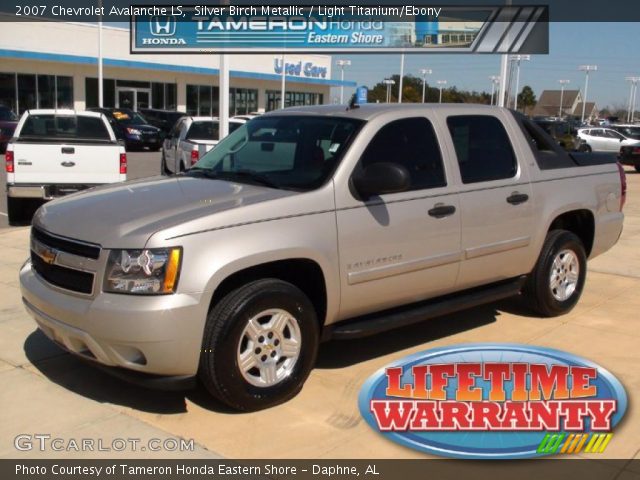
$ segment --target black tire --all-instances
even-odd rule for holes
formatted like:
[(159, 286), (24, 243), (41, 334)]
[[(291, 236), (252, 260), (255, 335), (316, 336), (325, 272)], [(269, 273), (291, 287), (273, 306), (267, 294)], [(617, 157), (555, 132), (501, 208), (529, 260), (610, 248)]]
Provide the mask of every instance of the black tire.
[(635, 166), (634, 164), (634, 167), (636, 171), (636, 172), (640, 173), (640, 164), (636, 164)]
[(590, 145), (585, 144), (585, 145), (581, 147), (581, 151), (587, 153), (591, 153), (592, 151), (592, 147), (591, 149)]
[[(292, 284), (276, 279), (263, 279), (252, 282), (229, 293), (210, 310), (205, 327), (199, 369), (199, 378), (209, 392), (219, 400), (234, 409), (242, 411), (254, 411), (270, 407), (284, 402), (294, 397), (301, 389), (315, 363), (319, 341), (319, 325), (314, 307), (304, 293)], [(250, 319), (269, 309), (282, 309), (293, 317), (299, 328), (300, 342), (299, 354), (288, 375), (271, 386), (257, 386), (246, 380), (239, 367), (238, 352), (244, 337), (243, 333)], [(262, 346), (256, 342), (256, 347)]]
[[(523, 293), (531, 309), (543, 317), (552, 317), (565, 314), (572, 310), (577, 303), (582, 293), (586, 277), (587, 262), (584, 246), (581, 240), (574, 233), (564, 230), (552, 230), (547, 235), (538, 260), (526, 283)], [(550, 283), (554, 260), (563, 250), (569, 250), (575, 255), (579, 269), (577, 281), (573, 291), (565, 300), (560, 300), (555, 296)]]
[(18, 199), (10, 197), (7, 197), (7, 206), (8, 224), (11, 226), (20, 226), (24, 225), (27, 220), (26, 218), (27, 214), (26, 202), (22, 199)]

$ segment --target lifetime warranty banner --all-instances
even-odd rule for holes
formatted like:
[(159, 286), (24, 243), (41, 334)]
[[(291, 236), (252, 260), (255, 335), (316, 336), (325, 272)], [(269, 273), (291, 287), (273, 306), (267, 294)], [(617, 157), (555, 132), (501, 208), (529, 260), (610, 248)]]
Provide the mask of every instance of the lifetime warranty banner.
[(355, 52), (414, 53), (514, 53), (541, 54), (548, 53), (548, 6), (488, 7), (444, 7), (421, 5), (387, 6), (193, 6), (174, 5), (170, 6), (131, 6), (131, 53), (310, 53)]

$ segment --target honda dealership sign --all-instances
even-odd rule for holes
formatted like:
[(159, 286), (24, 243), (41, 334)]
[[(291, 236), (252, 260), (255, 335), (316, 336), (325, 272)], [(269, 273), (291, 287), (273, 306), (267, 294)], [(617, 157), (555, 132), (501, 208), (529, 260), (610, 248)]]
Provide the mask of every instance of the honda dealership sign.
[(166, 53), (185, 52), (189, 53), (250, 52), (393, 52), (500, 53), (548, 53), (548, 9), (541, 6), (506, 7), (339, 6), (184, 6), (156, 7), (132, 7), (131, 53)]

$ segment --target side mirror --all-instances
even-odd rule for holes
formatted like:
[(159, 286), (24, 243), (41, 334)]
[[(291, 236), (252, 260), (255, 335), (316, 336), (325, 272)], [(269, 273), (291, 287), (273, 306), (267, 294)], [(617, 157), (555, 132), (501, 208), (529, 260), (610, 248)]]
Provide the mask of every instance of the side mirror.
[(362, 171), (353, 177), (353, 186), (360, 197), (365, 200), (372, 196), (407, 191), (410, 187), (410, 175), (407, 169), (397, 164), (389, 162), (380, 162), (369, 165)]

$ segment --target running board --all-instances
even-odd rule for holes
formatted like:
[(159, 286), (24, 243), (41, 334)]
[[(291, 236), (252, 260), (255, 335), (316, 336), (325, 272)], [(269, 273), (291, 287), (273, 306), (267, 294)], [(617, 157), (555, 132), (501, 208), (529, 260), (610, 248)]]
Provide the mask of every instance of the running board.
[(374, 313), (348, 320), (326, 327), (323, 333), (323, 340), (334, 339), (340, 340), (358, 338), (374, 335), (388, 330), (410, 325), (429, 319), (500, 300), (516, 295), (520, 292), (526, 280), (526, 275), (513, 279), (481, 287), (471, 289), (430, 300), (379, 312)]

